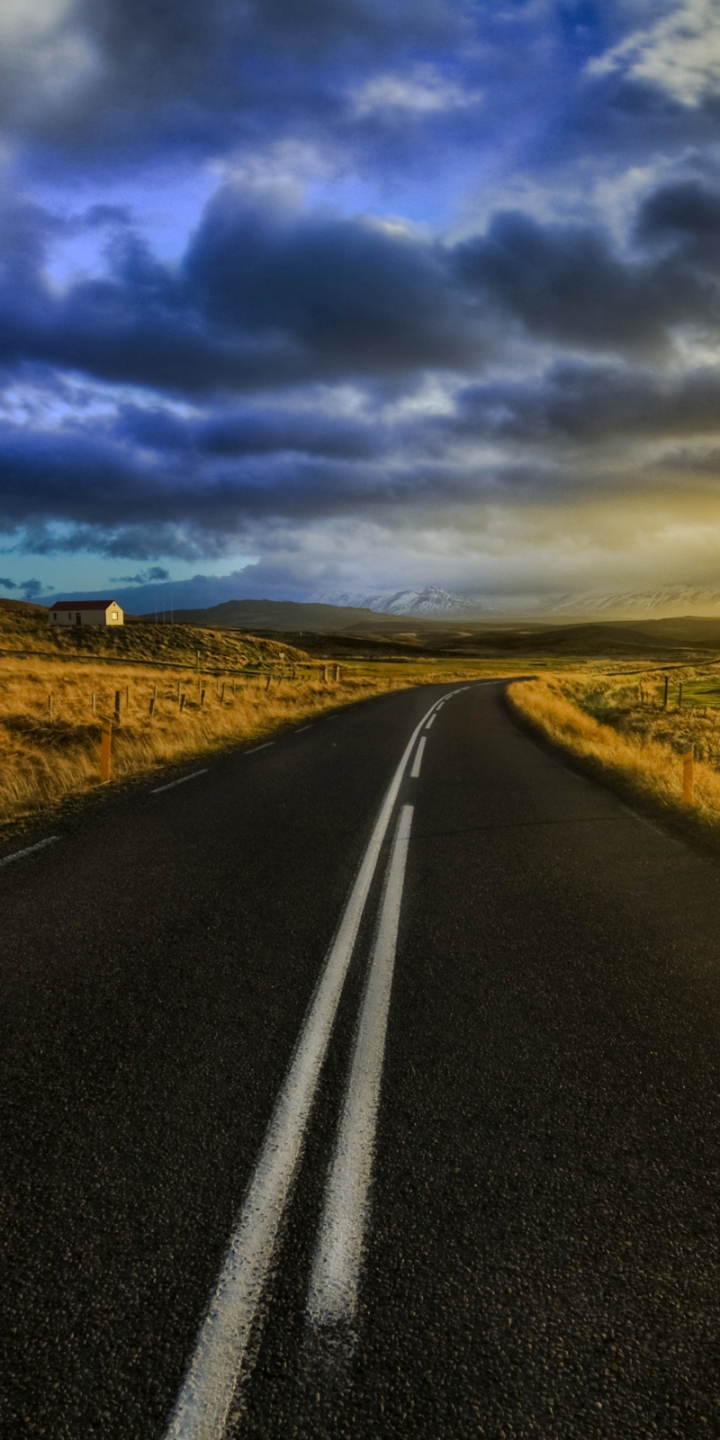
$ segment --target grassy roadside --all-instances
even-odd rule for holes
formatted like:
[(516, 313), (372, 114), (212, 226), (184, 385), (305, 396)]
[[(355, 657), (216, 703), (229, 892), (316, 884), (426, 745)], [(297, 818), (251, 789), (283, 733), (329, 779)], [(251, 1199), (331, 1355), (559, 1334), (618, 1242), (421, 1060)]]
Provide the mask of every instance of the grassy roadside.
[(262, 740), (320, 714), (393, 689), (429, 682), (464, 680), (489, 673), (487, 665), (459, 661), (405, 664), (348, 663), (337, 667), (284, 641), (187, 626), (134, 625), (118, 631), (50, 632), (45, 613), (34, 614), (35, 607), (5, 606), (0, 606), (0, 829), (99, 788), (99, 749), (103, 721), (113, 723), (111, 784), (123, 783), (166, 767)]
[[(585, 770), (637, 801), (656, 816), (720, 849), (720, 710), (714, 707), (688, 709), (672, 704), (665, 709), (663, 676), (659, 671), (641, 678), (556, 676), (510, 684), (507, 693), (508, 704), (521, 720), (544, 738), (570, 753)], [(681, 756), (692, 745), (695, 751), (693, 804), (683, 800), (683, 766)], [(685, 684), (693, 683), (689, 672)]]

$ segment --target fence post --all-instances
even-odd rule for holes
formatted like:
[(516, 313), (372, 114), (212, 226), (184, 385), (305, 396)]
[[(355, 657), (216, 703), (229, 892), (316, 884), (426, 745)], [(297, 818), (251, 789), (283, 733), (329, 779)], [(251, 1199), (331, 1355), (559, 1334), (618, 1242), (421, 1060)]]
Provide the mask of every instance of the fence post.
[(682, 700), (683, 682), (679, 682), (678, 704), (678, 708), (681, 708), (682, 704)]
[(151, 718), (154, 712), (155, 704), (155, 696), (151, 696), (149, 704), (149, 714)]
[(689, 750), (682, 755), (683, 763), (683, 800), (688, 803), (693, 803), (694, 771), (694, 750), (692, 745)]
[(115, 720), (118, 724), (120, 719), (121, 695), (121, 691), (116, 689), (115, 696)]
[(48, 694), (48, 716), (51, 721), (53, 717), (53, 707), (52, 694)]
[(200, 707), (204, 709), (205, 700), (205, 696), (206, 692), (204, 687), (203, 689), (202, 687), (200, 695)]
[(180, 702), (179, 707), (180, 713), (182, 713), (185, 703), (186, 696), (183, 692), (180, 697)]
[(100, 779), (101, 783), (105, 783), (109, 781), (110, 776), (111, 754), (112, 724), (108, 721), (103, 723), (102, 730), (100, 757)]
[(667, 709), (668, 703), (668, 694), (669, 678), (667, 674), (666, 674), (664, 682), (664, 708)]

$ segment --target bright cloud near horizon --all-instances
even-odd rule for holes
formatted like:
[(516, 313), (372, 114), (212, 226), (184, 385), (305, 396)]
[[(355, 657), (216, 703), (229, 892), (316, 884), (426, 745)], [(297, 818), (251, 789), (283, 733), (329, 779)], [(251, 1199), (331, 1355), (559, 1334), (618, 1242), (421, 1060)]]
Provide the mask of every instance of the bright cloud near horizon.
[(433, 585), (485, 598), (678, 584), (720, 585), (720, 13), (714, 0), (358, 0), (159, 0), (5, 0), (0, 26), (0, 594), (40, 595), (128, 587), (140, 596), (174, 584), (187, 604), (247, 596), (296, 599)]

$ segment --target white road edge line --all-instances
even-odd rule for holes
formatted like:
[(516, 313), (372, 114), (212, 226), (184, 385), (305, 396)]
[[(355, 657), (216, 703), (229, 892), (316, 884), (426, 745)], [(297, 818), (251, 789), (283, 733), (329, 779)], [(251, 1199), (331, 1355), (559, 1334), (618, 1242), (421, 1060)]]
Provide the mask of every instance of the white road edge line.
[(360, 1016), (340, 1124), (327, 1183), (309, 1289), (307, 1312), (310, 1323), (316, 1327), (350, 1326), (355, 1318), (364, 1237), (368, 1216), (378, 1108), (403, 885), (414, 806), (403, 805), (399, 818), (389, 865), (377, 935)]
[(301, 1030), (291, 1063), (272, 1115), (257, 1164), (249, 1184), (192, 1357), (165, 1435), (165, 1440), (222, 1440), (255, 1320), (274, 1257), (283, 1214), (290, 1197), (302, 1153), (303, 1139), (362, 915), (383, 843), (413, 747), (433, 705), (413, 731), (384, 799)]
[(56, 842), (60, 840), (61, 836), (51, 836), (30, 846), (13, 853), (0, 859), (0, 866), (4, 866), (10, 863)]
[(253, 747), (249, 749), (244, 752), (245, 755), (252, 754), (271, 746), (276, 742), (270, 741), (258, 746)]
[(427, 738), (424, 735), (419, 741), (410, 775), (411, 780), (419, 777), (422, 760)]
[(196, 772), (193, 772), (189, 775), (182, 777), (162, 786), (151, 790), (150, 794), (157, 794), (179, 785), (183, 784), (208, 772), (208, 768), (206, 767)]

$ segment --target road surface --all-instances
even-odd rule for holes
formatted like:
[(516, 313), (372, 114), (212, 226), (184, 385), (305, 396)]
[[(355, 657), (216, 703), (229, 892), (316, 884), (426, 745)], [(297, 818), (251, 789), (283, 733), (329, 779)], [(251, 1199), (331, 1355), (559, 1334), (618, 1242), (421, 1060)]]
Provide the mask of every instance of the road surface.
[(3, 1206), (2, 1436), (73, 1440), (220, 1440), (225, 1437), (426, 1437), (430, 1440), (700, 1437), (720, 1435), (718, 1235), (720, 1012), (720, 867), (626, 808), (606, 789), (584, 780), (518, 730), (505, 711), (499, 682), (398, 692), (302, 727), (267, 746), (207, 762), (95, 803), (0, 854)]

